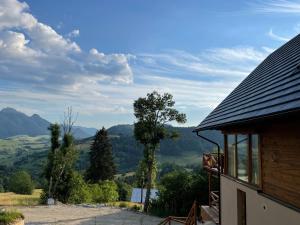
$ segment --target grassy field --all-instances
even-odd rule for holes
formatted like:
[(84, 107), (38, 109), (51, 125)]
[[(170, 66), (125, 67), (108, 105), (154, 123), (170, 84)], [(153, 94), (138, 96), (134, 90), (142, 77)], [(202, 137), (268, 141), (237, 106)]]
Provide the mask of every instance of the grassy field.
[(42, 190), (40, 189), (35, 189), (32, 195), (23, 195), (12, 193), (13, 192), (0, 193), (0, 205), (3, 206), (29, 206), (38, 205), (39, 203), (40, 195)]

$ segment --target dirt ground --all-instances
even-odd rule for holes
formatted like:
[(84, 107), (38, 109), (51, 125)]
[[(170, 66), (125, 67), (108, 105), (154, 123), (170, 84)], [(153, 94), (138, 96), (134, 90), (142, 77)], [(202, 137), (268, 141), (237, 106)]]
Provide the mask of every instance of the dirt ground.
[(137, 213), (123, 209), (107, 207), (96, 208), (92, 208), (80, 206), (74, 206), (57, 205), (53, 206), (45, 206), (23, 207), (17, 207), (16, 209), (24, 214), (25, 218), (25, 224), (28, 225), (83, 225), (156, 225), (163, 220), (160, 218)]

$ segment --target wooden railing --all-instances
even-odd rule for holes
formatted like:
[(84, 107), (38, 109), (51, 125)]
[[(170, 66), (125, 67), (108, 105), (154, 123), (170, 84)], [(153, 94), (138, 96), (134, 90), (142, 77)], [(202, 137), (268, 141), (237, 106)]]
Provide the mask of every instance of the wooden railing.
[(222, 153), (220, 153), (220, 165), (218, 165), (218, 154), (216, 153), (204, 153), (203, 155), (203, 159), (202, 164), (203, 162), (203, 168), (213, 172), (218, 172), (218, 168), (222, 174), (224, 171), (224, 154)]
[(219, 211), (219, 192), (217, 191), (211, 191), (210, 194), (210, 207), (214, 208), (216, 211)]
[(171, 225), (172, 223), (172, 221), (186, 225), (197, 225), (197, 204), (195, 200), (194, 202), (191, 209), (190, 209), (189, 213), (187, 217), (180, 217), (170, 216), (163, 220), (159, 225)]

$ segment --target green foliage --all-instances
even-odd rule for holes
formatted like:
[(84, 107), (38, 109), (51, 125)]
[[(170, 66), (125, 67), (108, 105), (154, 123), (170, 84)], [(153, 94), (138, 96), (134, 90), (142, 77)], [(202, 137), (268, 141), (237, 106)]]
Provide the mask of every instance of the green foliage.
[(82, 175), (77, 172), (74, 172), (71, 179), (70, 184), (72, 188), (71, 188), (68, 200), (68, 203), (77, 204), (83, 203), (87, 203), (92, 201), (92, 197), (90, 192), (89, 187), (85, 182)]
[(144, 209), (148, 212), (150, 196), (150, 191), (152, 184), (153, 180), (153, 169), (155, 165), (156, 151), (159, 145), (161, 140), (168, 138), (172, 138), (176, 136), (175, 132), (168, 132), (165, 125), (169, 122), (175, 121), (179, 123), (186, 123), (186, 114), (180, 113), (174, 108), (175, 102), (172, 95), (168, 93), (165, 93), (162, 95), (155, 91), (146, 95), (148, 96), (144, 98), (140, 98), (134, 102), (134, 114), (137, 120), (134, 125), (134, 135), (137, 141), (144, 145), (144, 160), (146, 165), (147, 171), (146, 175), (147, 179), (147, 189)]
[(131, 208), (131, 210), (136, 211), (141, 211), (142, 210), (142, 206), (138, 205), (133, 205)]
[(59, 124), (55, 123), (56, 124), (51, 124), (49, 128), (47, 129), (50, 131), (51, 137), (50, 142), (51, 140), (51, 145), (50, 150), (48, 154), (48, 158), (47, 163), (44, 174), (45, 174), (45, 178), (50, 182), (50, 179), (52, 175), (53, 169), (54, 159), (56, 150), (58, 150), (60, 146), (59, 137), (60, 139), (60, 128)]
[(90, 166), (87, 171), (87, 180), (88, 180), (93, 183), (98, 183), (96, 182), (107, 180), (111, 180), (113, 179), (116, 172), (116, 168), (114, 162), (112, 154), (112, 147), (110, 143), (110, 141), (108, 137), (108, 134), (104, 127), (99, 131), (97, 132), (94, 138), (94, 140), (91, 146), (90, 155)]
[(92, 202), (95, 203), (105, 203), (110, 202), (117, 201), (119, 197), (118, 194), (118, 188), (117, 184), (113, 181), (110, 181), (106, 180), (108, 181), (103, 181), (96, 184), (90, 184), (89, 187), (90, 193), (92, 197)]
[(15, 211), (4, 211), (0, 212), (0, 224), (3, 225), (8, 225), (16, 221), (16, 220), (23, 219), (24, 219), (24, 215), (22, 213)]
[(26, 172), (24, 171), (20, 171), (15, 173), (10, 177), (9, 182), (9, 191), (19, 194), (32, 194), (34, 187), (34, 185), (30, 175)]
[(45, 169), (45, 178), (48, 180), (44, 188), (44, 193), (47, 194), (47, 198), (52, 197), (62, 202), (67, 203), (69, 200), (71, 193), (73, 189), (74, 169), (74, 165), (77, 157), (77, 152), (74, 143), (74, 139), (71, 133), (71, 126), (66, 124), (64, 128), (68, 129), (68, 133), (64, 133), (62, 143), (59, 142), (60, 128), (59, 124), (52, 124), (49, 129), (51, 132), (51, 146), (50, 150), (48, 154), (48, 158), (47, 165)]
[(184, 170), (184, 167), (178, 165), (174, 163), (164, 163), (160, 165), (159, 168), (158, 178), (160, 179), (166, 175), (166, 174), (176, 171), (180, 171)]
[(120, 204), (119, 202), (119, 207), (122, 208), (128, 208), (129, 204), (125, 202), (121, 202)]
[(120, 201), (130, 201), (130, 199), (132, 191), (132, 186), (128, 184), (123, 181), (116, 181), (116, 183), (118, 187), (119, 202)]
[(151, 212), (160, 216), (164, 216), (169, 214), (180, 216), (186, 216), (195, 199), (199, 204), (208, 204), (208, 181), (205, 172), (189, 172), (182, 170), (178, 171), (174, 171), (170, 173), (165, 175), (161, 180), (159, 188), (159, 195), (158, 199), (152, 202), (150, 210)]

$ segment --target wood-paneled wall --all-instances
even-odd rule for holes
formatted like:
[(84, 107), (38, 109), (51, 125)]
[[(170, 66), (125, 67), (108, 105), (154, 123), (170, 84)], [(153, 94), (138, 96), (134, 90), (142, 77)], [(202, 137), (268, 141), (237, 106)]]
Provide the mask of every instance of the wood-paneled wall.
[(281, 122), (274, 121), (266, 126), (261, 131), (260, 142), (262, 162), (262, 184), (263, 192), (285, 202), (300, 208), (300, 120), (286, 120)]

